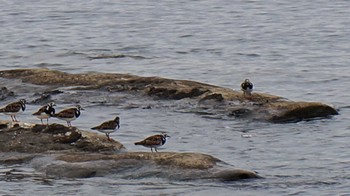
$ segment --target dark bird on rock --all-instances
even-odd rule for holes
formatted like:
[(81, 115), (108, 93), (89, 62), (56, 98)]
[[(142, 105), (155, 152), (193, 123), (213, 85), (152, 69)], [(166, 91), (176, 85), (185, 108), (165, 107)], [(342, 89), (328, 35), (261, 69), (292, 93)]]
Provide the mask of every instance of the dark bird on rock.
[(41, 107), (38, 111), (32, 114), (33, 115), (40, 119), (42, 124), (43, 124), (43, 119), (46, 119), (47, 123), (48, 126), (48, 119), (51, 117), (55, 114), (55, 110), (54, 106), (56, 106), (54, 102), (51, 102), (46, 105)]
[(20, 122), (16, 119), (16, 115), (17, 115), (25, 111), (26, 107), (26, 101), (25, 99), (21, 99), (17, 102), (11, 103), (0, 109), (0, 113), (3, 113), (7, 115), (10, 115), (13, 122)]
[(108, 140), (110, 140), (109, 134), (114, 132), (121, 127), (120, 126), (120, 119), (118, 116), (113, 120), (112, 120), (104, 122), (101, 124), (90, 129), (96, 130), (98, 131), (106, 134)]
[(170, 136), (165, 133), (161, 133), (163, 134), (159, 134), (147, 137), (147, 138), (139, 142), (136, 142), (133, 144), (137, 145), (141, 145), (145, 147), (151, 148), (151, 152), (153, 152), (153, 147), (157, 153), (158, 152), (157, 149), (158, 147), (163, 146), (166, 142), (167, 138), (170, 137)]
[(84, 110), (80, 105), (75, 106), (77, 107), (70, 108), (63, 110), (56, 114), (52, 115), (52, 117), (58, 118), (58, 119), (66, 121), (69, 128), (71, 125), (71, 121), (75, 120), (76, 119), (80, 116), (81, 112), (79, 111)]
[(253, 90), (253, 83), (249, 81), (251, 80), (247, 79), (244, 79), (246, 80), (242, 83), (241, 84), (241, 90), (242, 90), (244, 95), (251, 95), (251, 94)]

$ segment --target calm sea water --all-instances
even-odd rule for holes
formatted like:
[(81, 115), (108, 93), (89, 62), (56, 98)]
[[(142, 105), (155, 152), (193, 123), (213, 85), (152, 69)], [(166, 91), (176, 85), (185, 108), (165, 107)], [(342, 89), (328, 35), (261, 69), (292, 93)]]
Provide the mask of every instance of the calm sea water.
[[(130, 150), (149, 150), (133, 146), (133, 142), (161, 130), (167, 130), (172, 137), (162, 150), (184, 152), (201, 152), (213, 155), (236, 167), (257, 171), (266, 179), (225, 183), (195, 181), (186, 182), (163, 179), (121, 179), (116, 175), (99, 178), (65, 180), (61, 179), (41, 180), (31, 168), (23, 165), (11, 166), (25, 173), (34, 174), (29, 178), (0, 178), (1, 195), (97, 195), (289, 195), (350, 195), (350, 124), (350, 86), (350, 59), (350, 3), (344, 0), (326, 1), (244, 1), (234, 0), (208, 1), (145, 1), (95, 1), (61, 1), (10, 1), (2, 0), (0, 10), (0, 69), (31, 68), (43, 67), (74, 73), (95, 71), (102, 72), (127, 73), (144, 76), (160, 76), (169, 78), (194, 80), (237, 89), (244, 78), (249, 78), (255, 83), (255, 91), (279, 95), (292, 100), (319, 101), (332, 105), (339, 109), (340, 115), (328, 119), (288, 124), (273, 124), (258, 122), (204, 118), (195, 114), (178, 112), (174, 102), (150, 102), (159, 106), (149, 110), (139, 108), (127, 109), (128, 104), (142, 105), (144, 100), (135, 99), (108, 107), (95, 107), (82, 95), (83, 102), (88, 109), (81, 118), (72, 123), (80, 128), (86, 129), (117, 114), (121, 116), (121, 130), (111, 136), (120, 141)], [(32, 94), (7, 81), (1, 80), (2, 84), (28, 96)], [(102, 94), (91, 99), (108, 101), (108, 97)], [(14, 168), (2, 165), (0, 171), (5, 172)], [(115, 55), (122, 58), (95, 58), (95, 57)], [(252, 135), (252, 138), (241, 138), (242, 133)], [(29, 121), (38, 121), (30, 117), (22, 116)], [(28, 111), (35, 110), (37, 106), (29, 106)], [(118, 98), (124, 95), (110, 95)]]

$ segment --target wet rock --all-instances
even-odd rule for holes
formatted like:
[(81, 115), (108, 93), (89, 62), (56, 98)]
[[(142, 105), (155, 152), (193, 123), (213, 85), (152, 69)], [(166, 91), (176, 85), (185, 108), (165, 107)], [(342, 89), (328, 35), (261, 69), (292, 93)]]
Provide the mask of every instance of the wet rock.
[(159, 177), (177, 180), (189, 180), (208, 179), (226, 181), (254, 178), (261, 178), (256, 172), (240, 169), (234, 169), (227, 165), (225, 166), (219, 166), (217, 163), (224, 165), (226, 164), (212, 156), (199, 153), (187, 153), (165, 152), (158, 153), (142, 152), (129, 152), (127, 153), (109, 155), (99, 154), (69, 154), (58, 156), (57, 159), (61, 162), (49, 164), (45, 170), (48, 175), (72, 178), (82, 178), (96, 176), (113, 175), (118, 175), (127, 178), (132, 178)]
[[(47, 176), (58, 178), (86, 178), (98, 176), (116, 175), (120, 178), (131, 179), (154, 177), (159, 177), (174, 180), (196, 180), (200, 179), (228, 181), (252, 178), (260, 178), (260, 176), (254, 172), (247, 170), (233, 168), (215, 157), (209, 155), (198, 153), (188, 153), (166, 152), (153, 153), (149, 152), (131, 152), (121, 151), (125, 147), (116, 141), (110, 141), (103, 135), (85, 131), (79, 130), (73, 127), (67, 127), (55, 124), (47, 126), (41, 125), (33, 125), (26, 128), (21, 124), (16, 124), (16, 127), (4, 129), (0, 131), (0, 164), (27, 164)], [(82, 135), (74, 142), (61, 141), (56, 141), (57, 137), (73, 132), (78, 132)]]
[(278, 107), (279, 111), (279, 115), (271, 115), (268, 120), (272, 122), (278, 123), (293, 122), (299, 122), (297, 121), (312, 119), (320, 117), (328, 117), (332, 115), (338, 114), (338, 112), (333, 108), (325, 104), (313, 102), (283, 102), (279, 103), (275, 103), (274, 107)]
[(10, 152), (33, 153), (42, 153), (50, 151), (58, 151), (63, 150), (75, 152), (98, 152), (105, 151), (112, 152), (124, 149), (124, 146), (118, 142), (113, 140), (109, 141), (104, 139), (103, 135), (92, 133), (85, 131), (76, 129), (75, 127), (68, 127), (57, 124), (52, 124), (48, 126), (42, 125), (36, 125), (25, 127), (19, 124), (15, 124), (12, 128), (5, 128), (0, 131), (0, 152)]
[(229, 116), (240, 117), (245, 117), (251, 114), (252, 111), (248, 109), (244, 108), (235, 108), (231, 110), (229, 114)]
[(50, 102), (53, 102), (52, 95), (55, 95), (63, 93), (63, 91), (57, 90), (51, 90), (53, 91), (48, 91), (41, 93), (36, 93), (32, 96), (35, 97), (39, 97), (35, 99), (30, 102), (32, 104), (42, 104), (40, 105), (46, 104)]
[(3, 100), (7, 99), (8, 97), (12, 97), (16, 94), (14, 92), (9, 90), (5, 87), (1, 87), (0, 90), (0, 101)]
[(202, 98), (201, 98), (200, 102), (203, 102), (207, 100), (213, 100), (217, 101), (221, 102), (219, 101), (224, 101), (224, 96), (223, 98), (222, 94), (221, 94), (213, 93), (215, 94), (210, 94)]
[(30, 161), (36, 157), (38, 157), (38, 155), (36, 154), (26, 154), (14, 152), (15, 153), (10, 153), (4, 154), (6, 153), (0, 153), (0, 164), (8, 164), (6, 165), (19, 164), (26, 163)]
[[(20, 79), (24, 82), (38, 85), (65, 86), (79, 86), (78, 90), (86, 90), (103, 89), (110, 92), (117, 91), (121, 91), (133, 94), (137, 93), (142, 96), (146, 95), (152, 97), (159, 99), (171, 99), (175, 100), (190, 99), (196, 101), (200, 104), (216, 104), (212, 109), (211, 113), (220, 113), (228, 116), (249, 118), (277, 123), (286, 122), (296, 122), (296, 121), (313, 119), (321, 117), (327, 117), (338, 114), (336, 109), (328, 105), (317, 102), (293, 102), (280, 97), (263, 93), (253, 93), (251, 97), (244, 96), (242, 92), (230, 89), (188, 80), (175, 80), (157, 77), (142, 77), (125, 74), (97, 73), (73, 74), (46, 69), (17, 69), (13, 70), (0, 71), (0, 77), (12, 79)], [(221, 105), (211, 102), (207, 100), (213, 100)], [(235, 110), (239, 106), (240, 110)]]

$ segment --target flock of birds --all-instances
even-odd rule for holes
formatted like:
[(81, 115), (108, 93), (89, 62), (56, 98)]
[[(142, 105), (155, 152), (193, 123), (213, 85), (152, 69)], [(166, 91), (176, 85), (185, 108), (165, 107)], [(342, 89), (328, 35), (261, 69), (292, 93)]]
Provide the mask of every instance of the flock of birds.
[[(81, 113), (81, 110), (85, 110), (79, 105), (75, 105), (77, 106), (71, 108), (65, 109), (57, 113), (55, 111), (55, 103), (51, 102), (46, 105), (41, 107), (38, 111), (32, 114), (33, 115), (40, 119), (42, 124), (44, 119), (46, 119), (46, 123), (48, 126), (48, 119), (52, 117), (65, 121), (70, 128), (71, 126), (71, 122), (79, 117)], [(15, 116), (24, 112), (26, 108), (26, 99), (20, 99), (19, 101), (11, 103), (0, 109), (0, 113), (8, 115), (11, 117), (12, 122), (19, 122)], [(171, 137), (165, 133), (154, 135), (148, 137), (141, 141), (133, 143), (136, 145), (141, 145), (145, 147), (151, 148), (151, 152), (153, 152), (153, 147), (157, 153), (157, 148), (165, 144), (168, 137)], [(118, 116), (112, 120), (106, 121), (97, 126), (90, 128), (106, 134), (108, 140), (110, 140), (109, 134), (117, 131), (120, 127), (120, 119)], [(253, 88), (253, 84), (248, 80), (250, 79), (245, 79), (243, 83), (241, 83), (241, 89), (244, 95), (251, 95)]]

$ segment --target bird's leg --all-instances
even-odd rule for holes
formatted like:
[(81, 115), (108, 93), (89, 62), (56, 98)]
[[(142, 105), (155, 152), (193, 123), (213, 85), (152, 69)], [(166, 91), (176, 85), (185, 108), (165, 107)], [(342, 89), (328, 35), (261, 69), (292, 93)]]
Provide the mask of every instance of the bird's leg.
[(153, 150), (151, 146), (151, 151), (153, 154)]
[(251, 93), (248, 93), (248, 99), (251, 100), (253, 99), (251, 98), (253, 98)]
[(15, 114), (13, 117), (14, 117), (15, 121), (13, 122), (19, 122), (16, 118)]
[(107, 139), (110, 141), (109, 133), (106, 133)]
[(10, 115), (12, 122), (15, 122), (12, 115)]
[(40, 118), (42, 125), (44, 125), (42, 118), (41, 120)]
[(48, 117), (47, 120), (47, 125), (49, 125), (48, 121)]
[(157, 152), (158, 152), (156, 147), (155, 150)]

